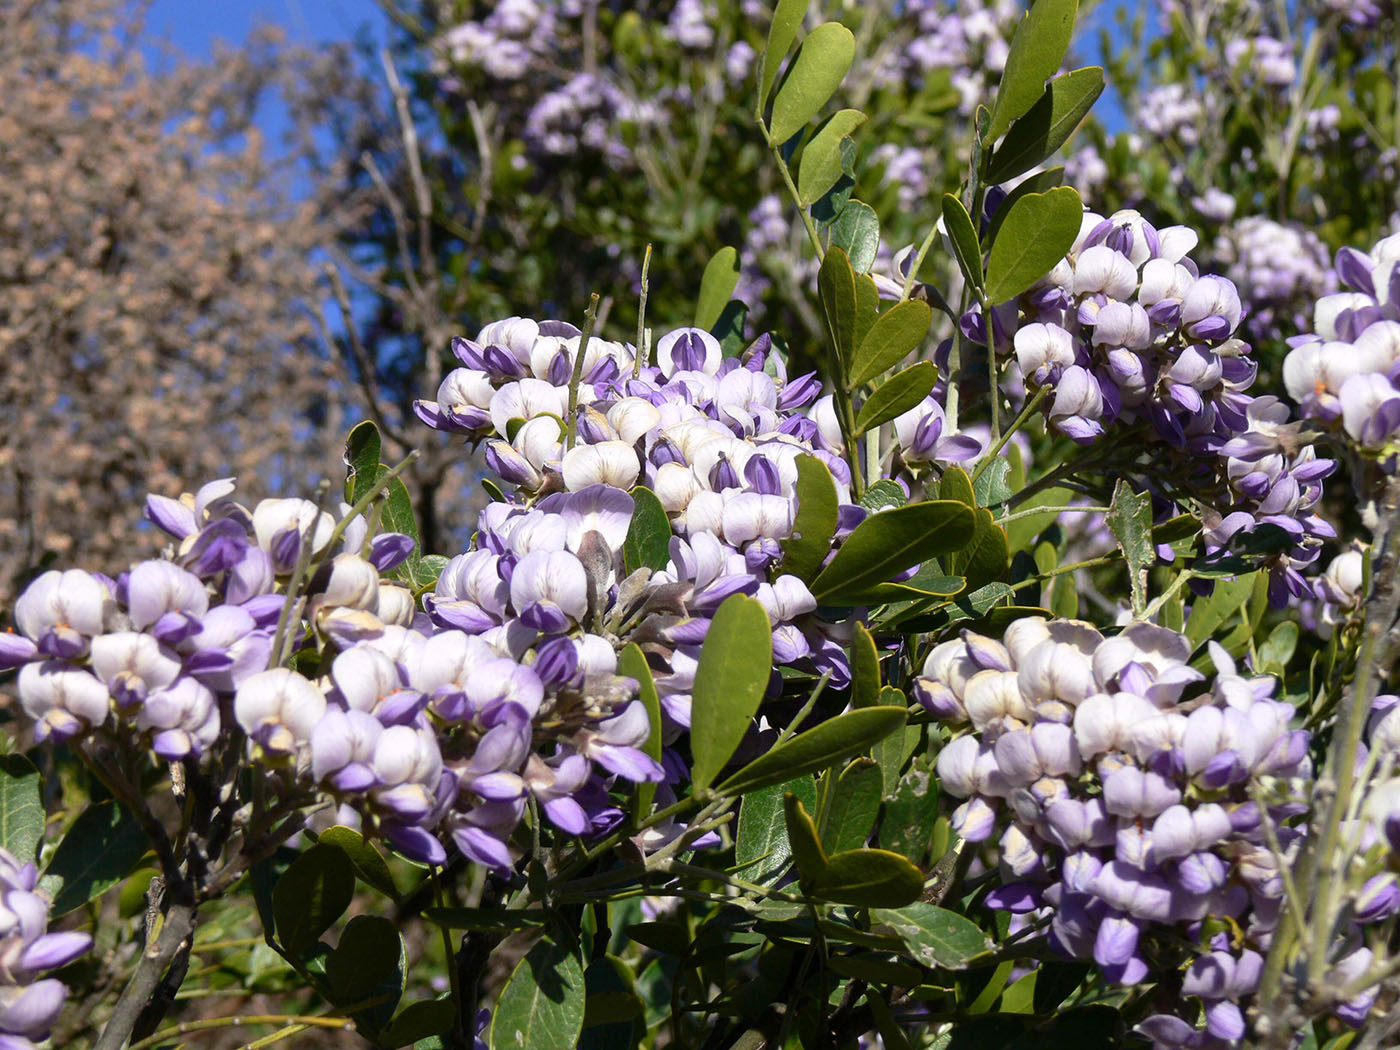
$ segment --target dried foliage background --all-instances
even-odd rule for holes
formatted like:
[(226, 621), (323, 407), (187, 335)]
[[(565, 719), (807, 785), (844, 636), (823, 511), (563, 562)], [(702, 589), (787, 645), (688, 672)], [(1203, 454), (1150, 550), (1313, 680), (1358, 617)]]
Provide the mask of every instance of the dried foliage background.
[(0, 419), (0, 601), (9, 603), (24, 569), (54, 556), (114, 572), (152, 544), (130, 515), (147, 491), (175, 494), (208, 478), (236, 472), (264, 494), (338, 472), (336, 447), (345, 422), (344, 379), (319, 333), (316, 312), (321, 293), (316, 251), (354, 217), (356, 201), (294, 194), (290, 170), (273, 162), (254, 121), (259, 103), (280, 87), (298, 82), (338, 91), (336, 55), (298, 52), (265, 35), (243, 50), (223, 50), (207, 65), (172, 61), (167, 69), (152, 69), (135, 41), (141, 30), (139, 6), (110, 0), (39, 0), (0, 6)]

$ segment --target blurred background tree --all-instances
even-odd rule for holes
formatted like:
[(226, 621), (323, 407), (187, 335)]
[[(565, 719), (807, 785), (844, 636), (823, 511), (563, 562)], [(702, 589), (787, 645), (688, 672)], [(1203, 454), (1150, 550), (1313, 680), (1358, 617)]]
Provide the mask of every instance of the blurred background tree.
[(308, 80), (348, 97), (343, 58), (288, 49), (265, 33), (236, 50), (222, 49), (209, 64), (173, 60), (155, 71), (142, 46), (141, 6), (115, 0), (36, 0), (0, 6), (0, 504), (0, 597), (9, 602), (21, 572), (53, 555), (118, 571), (151, 541), (135, 539), (131, 510), (148, 490), (174, 495), (206, 478), (236, 473), (272, 492), (338, 471), (336, 448), (346, 422), (344, 379), (323, 349), (315, 320), (319, 279), (315, 251), (353, 220), (353, 199), (293, 192), (289, 171), (270, 160), (256, 117), (261, 101), (283, 83)]

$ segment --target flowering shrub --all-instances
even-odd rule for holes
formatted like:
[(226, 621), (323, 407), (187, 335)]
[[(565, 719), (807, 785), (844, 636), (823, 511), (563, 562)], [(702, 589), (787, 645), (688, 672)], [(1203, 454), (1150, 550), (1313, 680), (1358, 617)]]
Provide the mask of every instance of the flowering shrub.
[[(5, 1046), (87, 1035), (98, 1050), (151, 1047), (234, 1022), (217, 1016), (165, 1022), (181, 991), (281, 995), (286, 1011), (235, 1018), (274, 1027), (257, 1046), (321, 1029), (388, 1047), (1142, 1045), (1166, 1048), (1289, 1047), (1351, 1029), (1380, 1042), (1397, 976), (1400, 712), (1392, 679), (1400, 605), (1395, 559), (1400, 483), (1393, 480), (1395, 238), (1336, 256), (1336, 276), (1265, 289), (1274, 326), (1296, 330), (1295, 297), (1320, 295), (1311, 332), (1291, 331), (1283, 398), (1262, 382), (1243, 326), (1262, 279), (1202, 271), (1198, 232), (1130, 210), (1095, 213), (1049, 161), (1104, 89), (1098, 66), (1062, 71), (1076, 14), (1073, 0), (1038, 0), (1001, 46), (1005, 4), (957, 20), (929, 4), (900, 10), (920, 26), (881, 77), (948, 77), (973, 138), (964, 184), (936, 200), (939, 221), (898, 252), (857, 190), (863, 112), (827, 109), (858, 59), (852, 31), (783, 0), (758, 60), (699, 2), (667, 7), (663, 33), (683, 52), (726, 46), (734, 80), (758, 73), (753, 140), (766, 148), (811, 252), (800, 278), (820, 338), (747, 328), (734, 249), (712, 258), (680, 323), (649, 326), (647, 262), (639, 270), (636, 332), (608, 329), (599, 293), (577, 320), (504, 316), (450, 342), (455, 365), (412, 406), (434, 439), (481, 451), (491, 473), (469, 542), (450, 555), (424, 551), (401, 464), (384, 465), (378, 425), (363, 421), (347, 437), (345, 496), (241, 502), (231, 478), (144, 507), (165, 548), (112, 574), (44, 567), (20, 596), (0, 659), (14, 674), (12, 753), (0, 759), (0, 908), (6, 916), (0, 1031)], [(432, 38), (445, 90), (468, 96), (459, 71), (516, 87), (532, 164), (596, 149), (623, 169), (639, 156), (629, 134), (653, 111), (586, 70), (540, 101), (522, 91), (590, 5), (509, 3)], [(1288, 85), (1287, 44), (1261, 34), (1225, 58), (1262, 92)], [(870, 152), (877, 172), (917, 165), (883, 144)], [(60, 1014), (67, 985), (84, 1008)]]

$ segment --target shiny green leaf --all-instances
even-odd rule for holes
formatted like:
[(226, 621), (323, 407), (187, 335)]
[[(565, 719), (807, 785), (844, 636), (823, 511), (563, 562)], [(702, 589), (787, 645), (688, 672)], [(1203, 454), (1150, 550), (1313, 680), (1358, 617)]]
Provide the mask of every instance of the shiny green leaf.
[(629, 575), (641, 568), (664, 569), (669, 561), (669, 545), (672, 534), (670, 521), (663, 506), (651, 490), (639, 485), (631, 490), (634, 506), (633, 515), (623, 545), (624, 572)]
[(9, 852), (22, 864), (35, 860), (45, 827), (46, 819), (42, 798), (42, 779), (38, 770), (30, 760), (19, 754), (0, 756), (0, 847)]
[(406, 968), (406, 954), (403, 939), (395, 923), (387, 917), (375, 915), (360, 915), (350, 920), (340, 935), (337, 947), (325, 958), (325, 974), (334, 1002), (343, 1007), (382, 997), (382, 1001), (354, 1013), (358, 1022), (378, 1028), (388, 1023), (403, 993)]
[(748, 729), (759, 706), (770, 677), (772, 665), (771, 628), (764, 607), (751, 597), (736, 594), (725, 600), (713, 618), (699, 657), (692, 694), (691, 746), (693, 757), (693, 791), (703, 792), (730, 759)]
[(1020, 181), (995, 210), (991, 217), (984, 237), (987, 244), (993, 243), (999, 234), (1000, 228), (1017, 201), (1032, 193), (1042, 193), (1063, 185), (1065, 170), (1062, 165), (1028, 176)]
[(811, 0), (778, 0), (771, 23), (762, 65), (759, 95), (759, 109), (764, 108), (781, 63), (795, 40)]
[(1083, 209), (1079, 196), (1072, 188), (1060, 187), (1041, 193), (1027, 194), (1012, 205), (992, 245), (987, 270), (986, 295), (994, 305), (1009, 301), (1031, 287), (1054, 267), (1072, 247), (1079, 234)]
[(942, 212), (944, 223), (956, 260), (965, 279), (972, 288), (981, 290), (984, 283), (981, 246), (973, 222), (962, 202), (953, 194), (945, 193), (942, 202)]
[(923, 889), (923, 873), (906, 858), (896, 853), (878, 849), (853, 849), (829, 855), (821, 874), (810, 880), (810, 892), (815, 896), (837, 903), (863, 907), (877, 907), (883, 905), (898, 907), (916, 901)]
[(272, 893), (273, 912), (277, 939), (286, 950), (295, 956), (302, 956), (315, 946), (320, 936), (336, 922), (349, 906), (354, 894), (356, 872), (339, 849), (317, 844), (298, 856), (277, 881)]
[[(630, 642), (622, 649), (618, 658), (618, 673), (637, 680), (639, 684), (639, 698), (645, 707), (649, 722), (648, 738), (642, 745), (642, 750), (650, 757), (660, 761), (662, 749), (662, 720), (658, 694), (652, 673), (643, 652), (635, 642)], [(656, 783), (644, 782), (636, 785), (634, 816), (640, 819), (649, 814), (656, 790)]]
[(832, 115), (822, 126), (803, 150), (798, 170), (797, 183), (799, 204), (805, 207), (814, 203), (828, 192), (843, 175), (841, 141), (867, 119), (865, 114), (856, 109), (843, 109)]
[(931, 309), (926, 302), (910, 300), (898, 304), (879, 316), (856, 350), (846, 389), (853, 390), (896, 365), (919, 346), (929, 330), (932, 318)]
[(932, 362), (922, 361), (892, 376), (871, 394), (861, 407), (856, 419), (856, 435), (860, 436), (869, 430), (893, 419), (918, 406), (931, 391), (937, 380), (937, 368)]
[(51, 916), (56, 918), (92, 900), (130, 875), (150, 849), (149, 843), (138, 821), (123, 807), (110, 800), (90, 804), (72, 824), (56, 848), (38, 888), (52, 898)]
[(817, 878), (826, 867), (826, 858), (822, 848), (814, 821), (800, 799), (794, 794), (789, 792), (784, 795), (784, 811), (785, 825), (793, 859), (804, 880)]
[(1058, 71), (1068, 49), (1074, 27), (1078, 4), (1076, 0), (1036, 0), (1013, 34), (991, 115), (991, 122), (981, 141), (989, 145), (1004, 134), (1012, 122), (1028, 112), (1042, 95), (1046, 81)]
[(906, 709), (889, 706), (878, 706), (845, 712), (797, 735), (746, 765), (717, 787), (718, 794), (732, 797), (828, 768), (841, 760), (866, 752), (877, 742), (905, 726), (908, 717)]
[(852, 199), (844, 204), (829, 227), (830, 242), (832, 246), (840, 248), (847, 252), (851, 266), (856, 274), (863, 275), (868, 273), (876, 258), (879, 242), (879, 222), (877, 213), (866, 203)]
[(896, 481), (886, 478), (874, 482), (859, 499), (859, 505), (873, 512), (888, 508), (904, 506), (908, 501), (907, 493)]
[(988, 181), (993, 184), (1003, 183), (1022, 174), (1052, 155), (1066, 142), (1104, 90), (1104, 70), (1100, 67), (1087, 67), (1076, 70), (1050, 81), (1039, 100), (1011, 128), (1004, 141), (993, 155), (988, 172)]
[(839, 87), (854, 58), (855, 42), (853, 34), (843, 25), (831, 21), (816, 27), (803, 41), (791, 68), (774, 100), (769, 128), (772, 142), (783, 143), (803, 128), (823, 107)]
[(837, 600), (842, 593), (856, 592), (887, 582), (892, 577), (916, 564), (963, 548), (972, 538), (976, 527), (972, 509), (955, 501), (939, 500), (911, 504), (869, 516), (852, 531), (832, 560), (812, 582), (811, 589), (819, 601)]
[(489, 1036), (490, 1050), (575, 1050), (584, 1021), (586, 990), (583, 968), (575, 949), (544, 936), (518, 963), (503, 988), (493, 1010)]
[(838, 499), (834, 481), (827, 466), (813, 455), (804, 454), (796, 457), (797, 480), (795, 487), (797, 506), (792, 532), (782, 543), (783, 556), (782, 571), (805, 581), (810, 580), (819, 570), (830, 548), (837, 525)]
[(818, 272), (818, 293), (839, 374), (844, 374), (855, 351), (854, 335), (857, 312), (857, 298), (854, 273), (848, 254), (839, 247), (832, 247), (826, 251)]
[(1126, 480), (1119, 479), (1105, 520), (1124, 555), (1129, 572), (1132, 605), (1135, 613), (1140, 613), (1146, 607), (1148, 573), (1155, 560), (1155, 551), (1152, 539), (1152, 500), (1148, 492), (1135, 493)]
[(920, 902), (893, 909), (879, 908), (872, 912), (871, 919), (875, 924), (887, 926), (901, 939), (913, 959), (928, 967), (954, 970), (964, 968), (971, 959), (991, 948), (990, 941), (980, 928), (962, 916), (931, 904)]
[(365, 838), (359, 830), (337, 824), (321, 833), (317, 840), (318, 843), (341, 851), (359, 877), (365, 884), (394, 899), (398, 898), (398, 890), (392, 873), (385, 859), (376, 846)]
[(719, 249), (711, 258), (703, 271), (694, 319), (694, 326), (708, 331), (715, 326), (734, 291), (740, 275), (737, 250), (732, 247), (726, 246)]

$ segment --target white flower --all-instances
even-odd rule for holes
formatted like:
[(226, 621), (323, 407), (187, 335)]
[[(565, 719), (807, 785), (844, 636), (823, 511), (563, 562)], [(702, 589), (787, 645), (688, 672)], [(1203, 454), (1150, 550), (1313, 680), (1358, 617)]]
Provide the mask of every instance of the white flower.
[(623, 489), (631, 489), (640, 474), (640, 465), (637, 454), (631, 445), (623, 441), (606, 441), (593, 445), (577, 445), (564, 455), (561, 468), (566, 487), (570, 491), (576, 492), (597, 484), (604, 484)]

